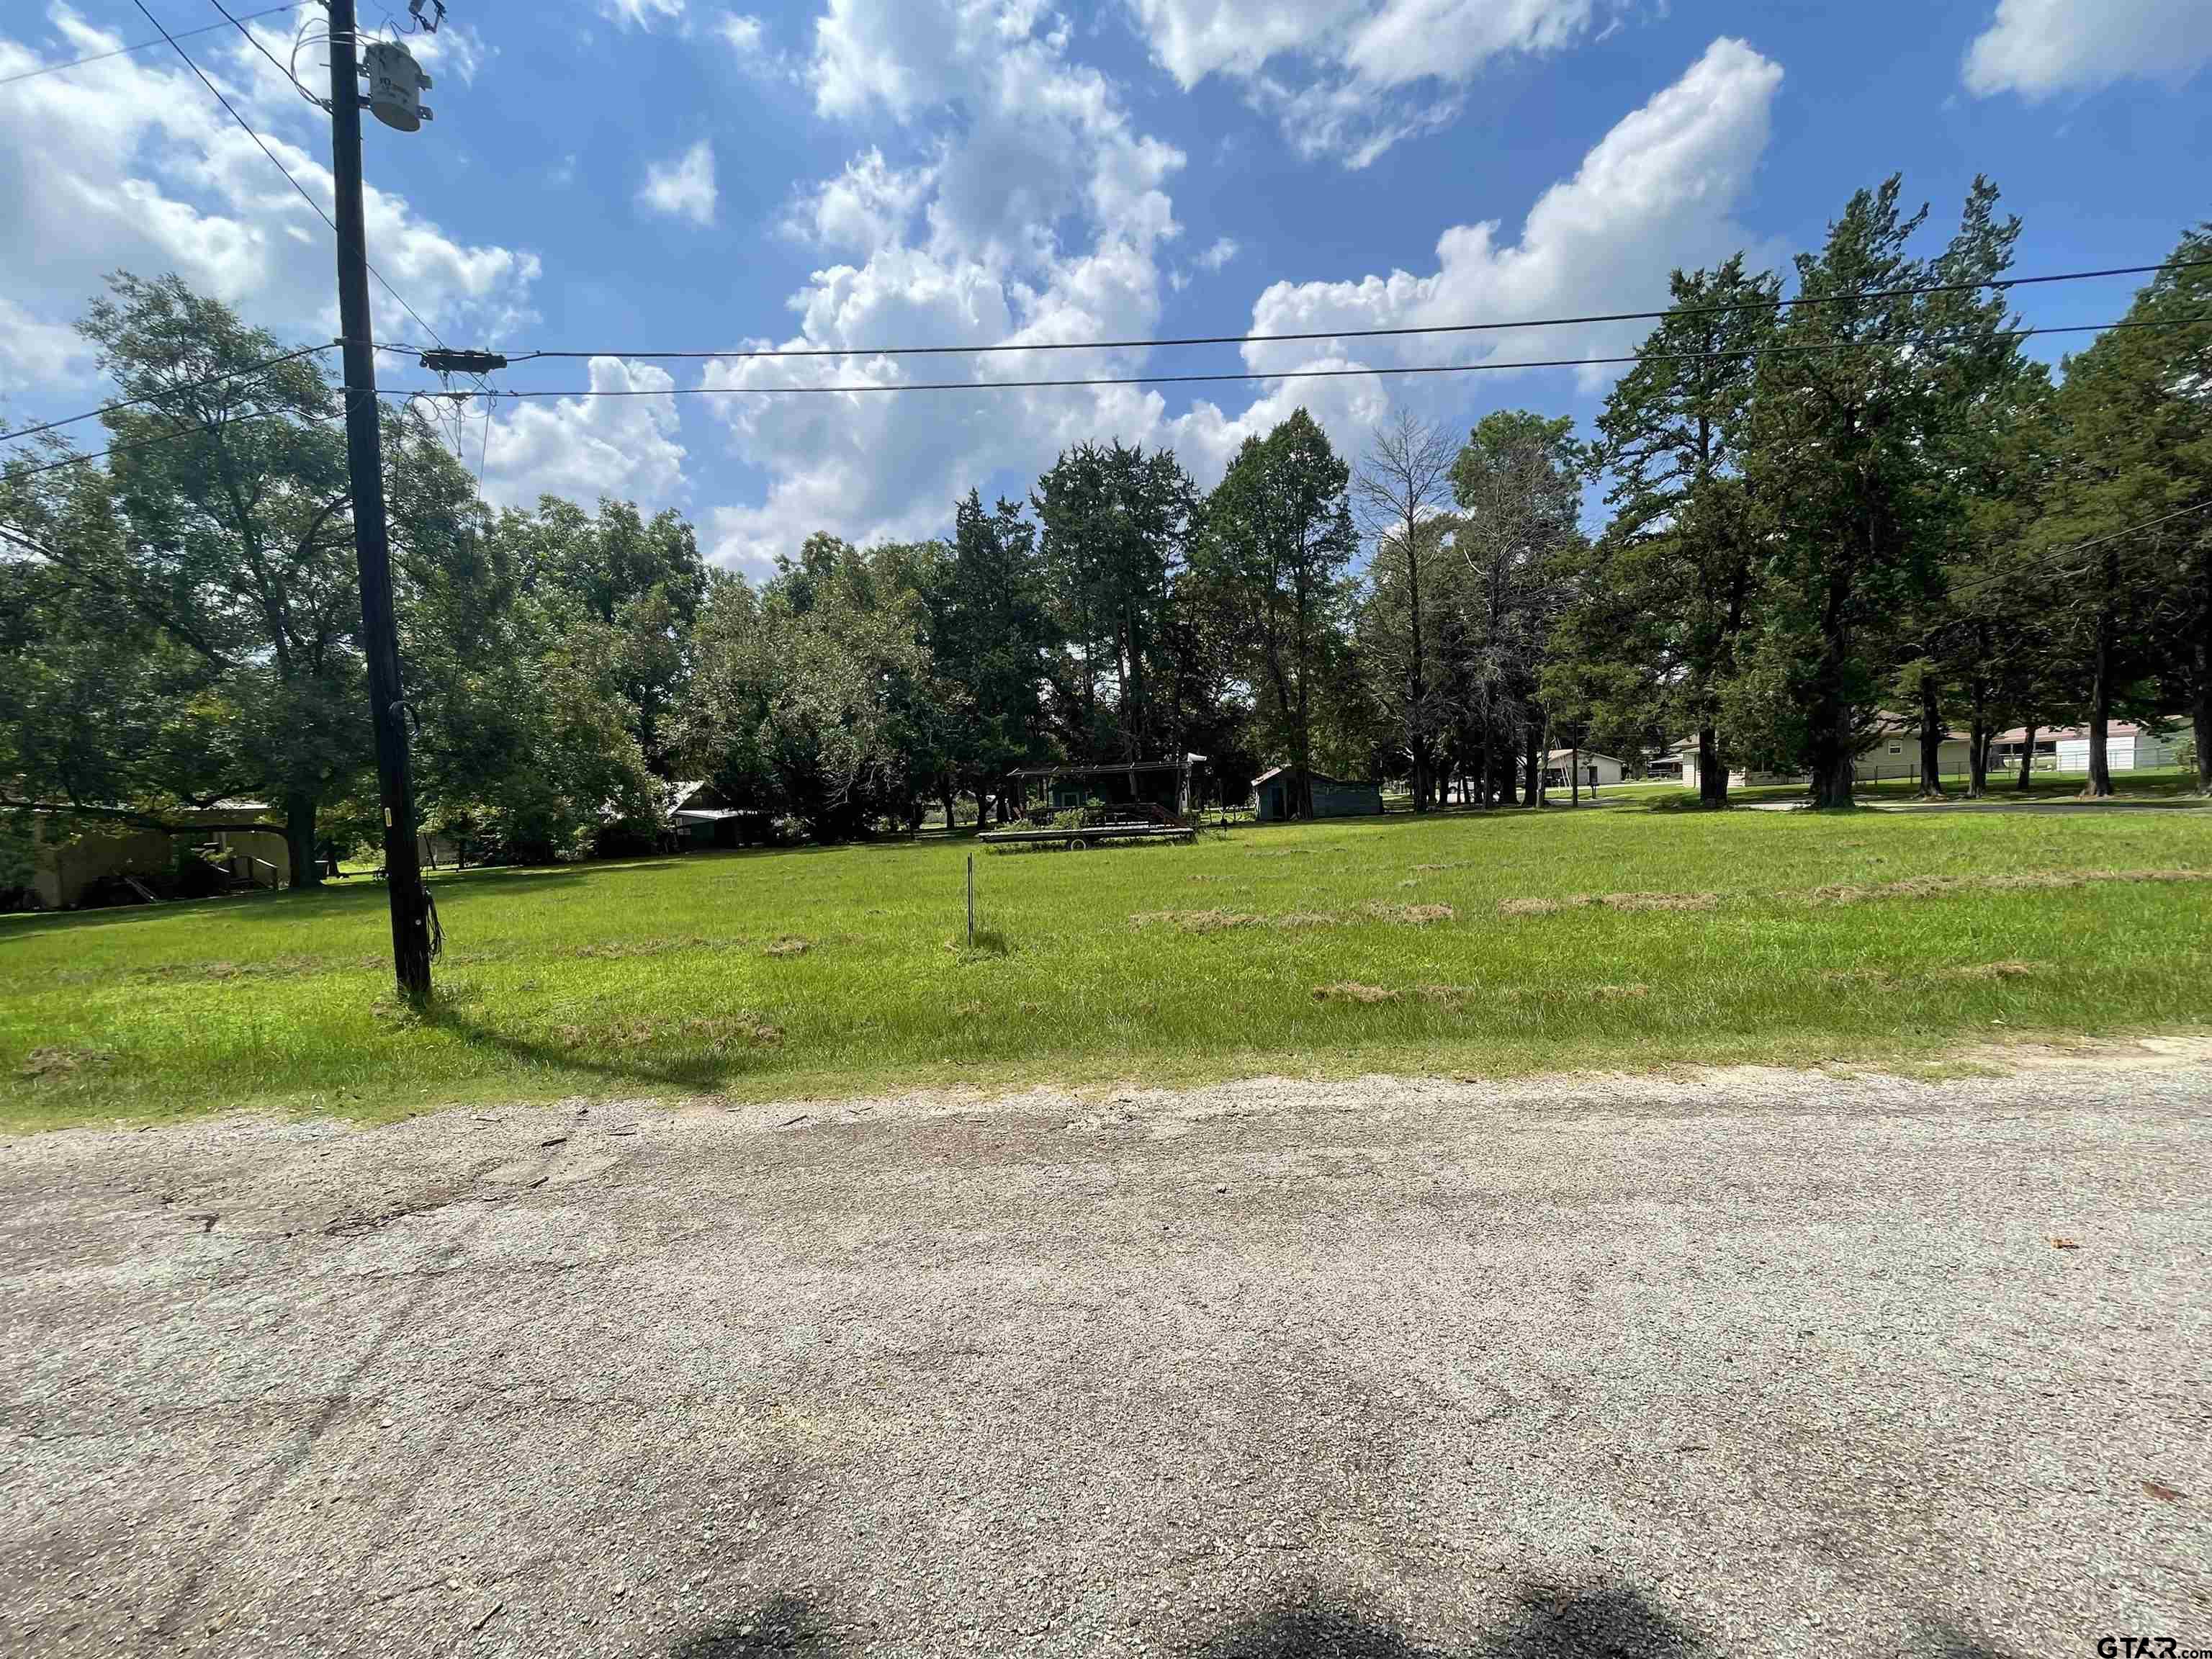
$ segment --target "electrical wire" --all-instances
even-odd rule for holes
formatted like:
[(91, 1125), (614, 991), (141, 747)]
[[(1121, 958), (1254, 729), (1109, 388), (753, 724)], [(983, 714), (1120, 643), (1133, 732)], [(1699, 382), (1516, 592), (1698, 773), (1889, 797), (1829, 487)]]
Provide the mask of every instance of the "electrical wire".
[[(2179, 519), (2212, 510), (2212, 496), (2190, 505), (2069, 546), (2051, 550), (2045, 560), (2057, 560), (2101, 547)], [(1968, 580), (1949, 589), (1950, 597), (1971, 602), (1996, 588), (2009, 588), (2015, 579), (2003, 573), (1994, 573), (1978, 581)], [(2045, 577), (2075, 580), (2089, 574), (2087, 566), (2053, 569), (2046, 568), (2039, 573)]]
[(483, 434), (476, 476), (478, 495), (483, 493), (484, 474), (488, 463), (489, 441), (491, 433), (496, 394), (487, 381), (484, 385), (485, 404)]
[[(496, 389), (477, 375), (478, 392), (424, 392), (419, 387), (375, 387), (380, 398), (484, 398), (484, 454), (491, 448), (491, 408), (495, 398), (670, 398), (678, 396), (775, 396), (778, 394), (843, 394), (847, 392), (1009, 392), (1041, 387), (1085, 387), (1088, 385), (1185, 385), (1235, 380), (1328, 380), (1354, 376), (1416, 376), (1419, 374), (1477, 374), (1504, 369), (1576, 369), (1638, 362), (1708, 362), (1869, 349), (1883, 341), (1856, 341), (1829, 345), (1767, 345), (1736, 352), (1668, 352), (1589, 358), (1518, 358), (1486, 362), (1422, 362), (1356, 369), (1243, 369), (1218, 374), (1135, 374), (1103, 378), (1057, 378), (1054, 380), (921, 380), (888, 385), (815, 385), (810, 387), (669, 387), (664, 392), (636, 386), (614, 392)], [(191, 389), (331, 349), (330, 345), (313, 345), (264, 362), (142, 398), (128, 398), (90, 412), (4, 434), (18, 439)], [(2174, 319), (2171, 321), (2093, 323), (1996, 331), (1999, 338), (2031, 338), (2044, 334), (2094, 334), (2117, 327), (2186, 327), (2204, 319)], [(181, 430), (20, 470), (15, 475), (27, 477), (63, 467), (79, 467), (100, 458), (191, 434)], [(1905, 338), (1888, 345), (1927, 345), (1927, 338)], [(477, 480), (483, 480), (483, 460), (477, 460)]]
[(664, 351), (541, 349), (510, 354), (509, 362), (613, 356), (635, 361), (722, 360), (929, 356), (1081, 350), (1144, 349), (1222, 344), (1251, 344), (1528, 330), (1616, 323), (1753, 309), (1780, 308), (2094, 280), (2212, 265), (2208, 258), (1989, 279), (1984, 282), (1925, 283), (1846, 293), (1742, 301), (1655, 311), (1636, 311), (1495, 321), (1140, 338), (924, 346), (771, 348)]
[[(336, 235), (337, 228), (325, 210), (285, 167), (255, 130), (146, 7), (143, 0), (132, 0), (139, 10), (157, 28), (203, 84), (322, 221)], [(442, 336), (402, 297), (380, 271), (364, 257), (364, 266), (408, 316), (443, 345)]]
[(113, 402), (92, 410), (34, 426), (0, 434), (0, 441), (8, 441), (36, 435), (129, 408), (155, 403), (192, 391), (252, 375), (298, 359), (337, 349), (337, 342), (296, 349), (248, 366), (139, 396)]
[(220, 0), (210, 0), (216, 9), (238, 31), (300, 94), (311, 105), (328, 113), (330, 106), (327, 100), (317, 95), (299, 82), (293, 70), (278, 62), (273, 55), (240, 20), (228, 11)]
[[(140, 439), (112, 444), (102, 450), (77, 453), (29, 467), (5, 466), (0, 470), (9, 478), (24, 478), (94, 462), (114, 455), (207, 434), (202, 428), (185, 428)], [(288, 420), (287, 415), (273, 412), (236, 416), (234, 425)], [(325, 424), (341, 416), (336, 415), (303, 417), (304, 424)]]
[[(152, 40), (58, 64), (46, 64), (0, 77), (0, 87), (87, 65), (163, 45), (163, 40)], [(272, 6), (230, 21), (240, 24), (286, 12), (294, 11), (314, 3), (314, 0), (287, 0), (287, 3)], [(221, 30), (224, 24), (214, 24), (176, 32), (169, 42)]]
[[(833, 384), (812, 386), (702, 386), (690, 387), (509, 391), (505, 394), (517, 398), (845, 394), (1182, 385), (1365, 377), (1410, 377), (1550, 368), (1578, 368), (1662, 362), (1747, 361), (1760, 358), (1806, 356), (1891, 345), (1939, 343), (1920, 337), (1888, 342), (1869, 341), (1795, 347), (1760, 347), (1733, 351), (1657, 353), (1534, 360), (1516, 359), (1445, 364), (1145, 374), (1104, 377), (1061, 377), (1016, 380)], [(2198, 319), (2045, 327), (1996, 331), (1999, 337), (2022, 339), (2041, 336), (2101, 331), (2118, 327), (2166, 328), (2186, 325)]]
[(2067, 554), (2081, 552), (2172, 520), (2212, 508), (2212, 497), (2209, 497), (2192, 505), (2075, 545), (2061, 550)]

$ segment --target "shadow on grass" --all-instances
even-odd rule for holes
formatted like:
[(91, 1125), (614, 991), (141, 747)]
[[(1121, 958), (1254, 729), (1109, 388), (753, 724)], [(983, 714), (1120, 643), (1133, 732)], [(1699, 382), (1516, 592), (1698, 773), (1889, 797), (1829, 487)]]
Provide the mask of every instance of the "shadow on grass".
[(36, 911), (0, 915), (0, 931), (20, 936), (54, 933), (97, 927), (119, 926), (183, 918), (204, 920), (233, 919), (249, 911), (259, 916), (279, 906), (300, 906), (299, 915), (313, 915), (313, 902), (322, 895), (319, 889), (301, 892), (256, 892), (167, 902), (151, 905), (120, 906), (46, 912)]
[[(389, 907), (386, 884), (372, 878), (359, 877), (303, 889), (261, 890), (148, 904), (0, 915), (0, 929), (19, 929), (21, 935), (161, 921), (234, 920), (250, 915), (253, 919), (309, 922), (383, 912)], [(432, 872), (434, 894), (445, 897), (525, 886), (536, 889), (574, 882), (606, 866), (579, 865), (545, 866), (495, 866), (463, 872)]]
[(732, 1055), (702, 1054), (658, 1062), (642, 1056), (635, 1062), (613, 1062), (592, 1058), (574, 1050), (502, 1032), (471, 1017), (463, 1008), (434, 994), (430, 1007), (419, 1017), (422, 1024), (452, 1035), (471, 1048), (498, 1053), (532, 1069), (582, 1074), (623, 1085), (665, 1085), (697, 1093), (714, 1091), (738, 1068)]

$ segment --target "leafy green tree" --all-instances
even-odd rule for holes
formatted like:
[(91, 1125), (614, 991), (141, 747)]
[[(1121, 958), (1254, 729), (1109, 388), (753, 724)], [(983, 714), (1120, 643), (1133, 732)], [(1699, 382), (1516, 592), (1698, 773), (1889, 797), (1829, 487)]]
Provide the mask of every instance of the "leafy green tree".
[(192, 705), (207, 729), (184, 750), (199, 769), (190, 775), (140, 764), (117, 783), (138, 798), (191, 801), (241, 793), (265, 796), (283, 811), (295, 886), (315, 883), (316, 810), (361, 771), (369, 756), (362, 674), (354, 638), (359, 622), (344, 449), (330, 390), (314, 362), (304, 358), (256, 368), (281, 352), (278, 341), (171, 276), (152, 283), (122, 273), (80, 325), (122, 397), (149, 401), (103, 416), (112, 452), (104, 472), (80, 467), (11, 479), (9, 515), (40, 543), (51, 578), (83, 605), (112, 605), (198, 660)]
[(1510, 794), (1516, 757), (1523, 764), (1523, 803), (1535, 807), (1542, 799), (1547, 717), (1540, 699), (1541, 675), (1558, 618), (1573, 596), (1585, 558), (1579, 526), (1583, 456), (1572, 435), (1572, 417), (1547, 418), (1525, 410), (1494, 411), (1479, 422), (1452, 465), (1453, 489), (1459, 511), (1452, 536), (1456, 561), (1450, 595), (1457, 622), (1448, 635), (1465, 734), (1486, 801)]
[(902, 546), (860, 550), (831, 536), (811, 536), (796, 559), (779, 559), (775, 574), (757, 593), (732, 578), (712, 582), (697, 633), (694, 690), (677, 723), (677, 751), (738, 800), (798, 818), (817, 839), (842, 839), (861, 833), (880, 817), (915, 822), (921, 799), (941, 773), (945, 732), (963, 721), (965, 712), (948, 706), (958, 693), (938, 678), (927, 647), (928, 608), (910, 574), (916, 551)]
[(602, 498), (593, 514), (559, 497), (545, 496), (533, 513), (503, 513), (496, 531), (526, 591), (557, 590), (571, 597), (581, 613), (615, 632), (614, 667), (633, 735), (651, 764), (664, 776), (671, 775), (665, 726), (684, 696), (690, 671), (688, 645), (708, 581), (692, 526), (671, 509), (646, 519), (631, 501)]
[(936, 672), (958, 688), (972, 718), (951, 744), (953, 785), (977, 796), (980, 823), (990, 818), (993, 796), (1004, 802), (1014, 769), (1045, 759), (1047, 735), (1043, 692), (1055, 635), (1045, 602), (1035, 529), (1015, 502), (1001, 500), (988, 512), (975, 490), (956, 506), (953, 540), (938, 580), (924, 596), (930, 612), (930, 641)]
[[(2162, 270), (2138, 295), (2125, 320), (2134, 326), (2109, 331), (2066, 364), (2057, 402), (2058, 459), (2032, 544), (2068, 583), (2050, 617), (2058, 651), (2075, 665), (2090, 726), (2090, 795), (2111, 793), (2107, 728), (2116, 712), (2152, 717), (2176, 706), (2189, 708), (2195, 730), (2198, 787), (2212, 793), (2207, 738), (2212, 736), (2212, 270), (2203, 266)], [(2187, 234), (2172, 257), (2177, 265), (2212, 258), (2212, 227)]]
[(1636, 363), (1609, 393), (1589, 461), (1612, 481), (1605, 498), (1613, 515), (1562, 636), (1589, 718), (1613, 734), (1651, 729), (1694, 733), (1698, 744), (1700, 802), (1708, 808), (1726, 806), (1729, 758), (1720, 732), (1721, 689), (1731, 674), (1755, 592), (1759, 542), (1741, 461), (1758, 355), (1775, 334), (1778, 278), (1746, 271), (1741, 254), (1711, 270), (1673, 273), (1670, 308), (1639, 347)]
[[(1958, 234), (1943, 258), (1932, 263), (1910, 252), (1927, 212), (1902, 213), (1896, 177), (1853, 197), (1818, 254), (1798, 256), (1799, 301), (1780, 326), (1756, 374), (1744, 471), (1759, 504), (1765, 551), (1757, 638), (1723, 699), (1759, 763), (1810, 771), (1817, 805), (1852, 805), (1855, 759), (1883, 726), (1886, 698), (1921, 651), (1917, 618), (1959, 533), (1967, 403), (2016, 360), (2016, 343), (2004, 333), (2002, 295), (1913, 294), (1931, 281), (1984, 283), (2006, 269), (2019, 226), (1994, 218), (1995, 189), (1978, 179)], [(1922, 684), (1921, 724), (1941, 739), (1941, 704), (1926, 700), (1934, 681)]]
[(1259, 707), (1299, 769), (1298, 812), (1310, 817), (1316, 683), (1330, 676), (1343, 646), (1346, 598), (1341, 578), (1358, 545), (1348, 501), (1350, 471), (1310, 416), (1301, 408), (1265, 436), (1248, 438), (1206, 504), (1205, 532), (1194, 552), (1196, 580), (1213, 593), (1218, 611), (1233, 629), (1248, 681), (1259, 688)]
[(1172, 704), (1160, 695), (1162, 682), (1173, 678), (1171, 605), (1176, 574), (1185, 560), (1198, 493), (1171, 451), (1145, 452), (1117, 442), (1104, 447), (1086, 443), (1066, 452), (1040, 479), (1030, 500), (1040, 526), (1040, 548), (1048, 609), (1061, 647), (1053, 677), (1052, 709), (1066, 749), (1081, 760), (1143, 759), (1167, 748), (1174, 739)]

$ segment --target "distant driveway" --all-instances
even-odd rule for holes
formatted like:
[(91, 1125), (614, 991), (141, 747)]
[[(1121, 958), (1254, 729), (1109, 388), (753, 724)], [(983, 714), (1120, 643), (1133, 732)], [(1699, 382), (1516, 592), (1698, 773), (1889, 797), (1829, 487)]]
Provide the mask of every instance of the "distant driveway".
[(0, 1144), (0, 1649), (12, 1653), (592, 1654), (1820, 1655), (2090, 1656), (2107, 1632), (2212, 1641), (2212, 1046), (2173, 1042), (1941, 1085), (1752, 1073), (1514, 1084), (1248, 1084), (1190, 1093), (784, 1108), (458, 1110), (376, 1131), (249, 1120), (138, 1133), (73, 1132)]

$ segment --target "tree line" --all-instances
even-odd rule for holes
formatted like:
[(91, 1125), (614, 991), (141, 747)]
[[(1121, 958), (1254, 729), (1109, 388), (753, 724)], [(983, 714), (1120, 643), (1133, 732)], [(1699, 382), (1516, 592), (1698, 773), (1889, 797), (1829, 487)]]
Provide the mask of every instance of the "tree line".
[[(1970, 734), (1970, 792), (1985, 790), (1998, 732), (2086, 723), (2094, 793), (2108, 793), (2111, 722), (2189, 714), (2203, 786), (2212, 780), (2212, 231), (2191, 231), (2114, 328), (2052, 374), (2027, 356), (2002, 283), (2021, 228), (1978, 180), (1949, 240), (1932, 252), (1895, 179), (1856, 195), (1795, 270), (1795, 293), (1741, 258), (1673, 276), (1671, 300), (1584, 441), (1570, 418), (1504, 410), (1458, 434), (1401, 411), (1352, 459), (1303, 410), (1243, 444), (1214, 487), (1202, 490), (1172, 452), (1099, 441), (1066, 449), (1020, 501), (964, 498), (943, 538), (865, 546), (813, 534), (754, 585), (707, 564), (685, 520), (616, 501), (493, 509), (424, 399), (383, 410), (398, 611), (425, 826), (488, 858), (537, 860), (653, 842), (674, 778), (710, 780), (725, 798), (820, 839), (1011, 809), (1020, 768), (1206, 755), (1214, 785), (1233, 799), (1263, 765), (1401, 782), (1416, 808), (1540, 800), (1548, 751), (1584, 746), (1631, 759), (1693, 738), (1705, 804), (1724, 805), (1730, 766), (1809, 775), (1816, 803), (1849, 804), (1855, 759), (1883, 729), (1916, 732), (1930, 787), (1946, 732)], [(312, 357), (263, 366), (282, 345), (181, 281), (118, 276), (80, 325), (118, 392), (104, 465), (79, 465), (58, 439), (11, 455), (0, 472), (0, 801), (28, 809), (131, 817), (251, 796), (282, 815), (297, 881), (313, 881), (317, 848), (374, 841), (376, 806), (338, 396)]]

